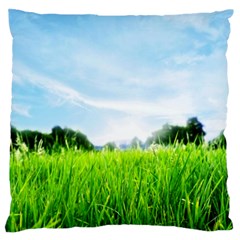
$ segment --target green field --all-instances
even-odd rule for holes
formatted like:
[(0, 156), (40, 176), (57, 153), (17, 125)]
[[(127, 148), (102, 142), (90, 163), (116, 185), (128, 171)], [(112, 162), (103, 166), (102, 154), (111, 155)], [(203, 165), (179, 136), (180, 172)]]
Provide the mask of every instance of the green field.
[(6, 226), (6, 231), (13, 232), (31, 228), (62, 228), (78, 226), (83, 227), (101, 226), (108, 224), (134, 224), (175, 226), (205, 230), (226, 230), (232, 228), (232, 223), (228, 217), (229, 209), (229, 199), (226, 187), (227, 174), (226, 161), (226, 150), (219, 148), (213, 151), (204, 145), (196, 146), (192, 144), (185, 145), (176, 145), (165, 147), (160, 147), (154, 150), (139, 150), (135, 149), (123, 151), (118, 150), (112, 151), (96, 151), (86, 152), (78, 150), (63, 148), (50, 154), (45, 152), (40, 148), (36, 151), (30, 152), (25, 149), (11, 150), (10, 163), (10, 179), (12, 199), (10, 214)]

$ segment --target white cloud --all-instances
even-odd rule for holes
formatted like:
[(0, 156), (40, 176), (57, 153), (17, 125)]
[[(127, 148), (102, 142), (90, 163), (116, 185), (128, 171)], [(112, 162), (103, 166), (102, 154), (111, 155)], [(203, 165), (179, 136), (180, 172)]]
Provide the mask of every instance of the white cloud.
[(124, 142), (129, 142), (132, 138), (136, 136), (144, 141), (150, 136), (152, 132), (160, 128), (163, 124), (167, 122), (171, 124), (178, 125), (185, 125), (188, 117), (195, 115), (195, 109), (189, 96), (182, 95), (172, 99), (156, 99), (156, 102), (152, 103), (148, 102), (143, 103), (125, 102), (118, 102), (118, 104), (113, 101), (111, 106), (109, 102), (99, 102), (99, 106), (104, 106), (113, 109), (125, 112), (127, 114), (122, 117), (117, 116), (117, 117), (112, 116), (107, 119), (104, 129), (99, 136), (90, 136), (91, 140), (98, 145), (104, 144), (109, 141)]
[(12, 74), (12, 78), (14, 83), (21, 85), (23, 84), (22, 78), (18, 75), (16, 74)]
[(24, 82), (27, 84), (31, 84), (42, 89), (43, 89), (54, 96), (57, 97), (58, 101), (67, 102), (69, 102), (75, 105), (79, 106), (84, 107), (83, 100), (84, 102), (84, 97), (80, 95), (77, 91), (72, 88), (67, 86), (56, 80), (45, 76), (43, 76), (34, 72), (25, 66), (21, 64), (17, 64), (16, 70), (18, 78), (22, 79), (18, 81)]
[(181, 65), (191, 65), (196, 64), (203, 61), (204, 60), (206, 60), (206, 56), (205, 56), (198, 54), (192, 54), (188, 53), (188, 54), (177, 55), (172, 58), (172, 59), (176, 64)]
[(113, 100), (115, 99), (106, 100), (99, 98), (90, 97), (85, 95), (74, 89), (51, 78), (39, 75), (31, 71), (27, 68), (23, 66), (19, 66), (18, 73), (21, 78), (30, 83), (38, 87), (43, 89), (54, 96), (57, 101), (57, 105), (66, 102), (67, 102), (77, 106), (85, 108), (90, 107), (119, 111), (127, 113), (127, 114), (143, 116), (160, 115), (162, 114), (173, 115), (181, 113), (182, 114), (188, 114), (193, 112), (193, 108), (190, 96), (184, 95), (177, 96), (173, 98), (165, 97), (161, 97), (153, 102), (144, 100), (139, 101), (127, 100)]
[(100, 136), (94, 137), (91, 138), (94, 144), (98, 145), (102, 145), (110, 141), (114, 141), (117, 143), (128, 142), (130, 141), (136, 136), (142, 140), (145, 141), (147, 137), (151, 134), (151, 127), (149, 130), (149, 125), (146, 123), (140, 118), (133, 116), (126, 116), (128, 117), (116, 118), (108, 119), (108, 120), (105, 127)]
[[(142, 90), (158, 87), (161, 91), (161, 87), (166, 85), (170, 88), (176, 89), (176, 87), (180, 82), (182, 86), (189, 79), (192, 74), (191, 71), (179, 69), (179, 70), (172, 69), (173, 60), (179, 64), (193, 63), (194, 64), (204, 59), (204, 57), (199, 55), (192, 56), (184, 55), (177, 55), (172, 58), (164, 59), (165, 63), (169, 62), (169, 68), (164, 68), (160, 67), (155, 63), (151, 66), (144, 65), (140, 66), (136, 64), (130, 64), (131, 60), (125, 61), (119, 56), (114, 56), (105, 52), (101, 54), (98, 52), (93, 52), (89, 52), (84, 54), (87, 57), (81, 57), (77, 54), (71, 57), (75, 60), (71, 61), (75, 64), (72, 74), (72, 80), (77, 78), (81, 81), (85, 81), (89, 84), (92, 84), (100, 89), (108, 91), (125, 92), (132, 92), (136, 90), (142, 88)], [(90, 74), (91, 77), (86, 77)]]
[(222, 27), (220, 27), (216, 28), (216, 27), (211, 25), (212, 16), (211, 15), (201, 14), (184, 14), (174, 17), (169, 17), (169, 21), (174, 23), (174, 25), (176, 28), (183, 29), (193, 28), (196, 32), (209, 34), (208, 35), (208, 38), (211, 40), (216, 40), (222, 33)]
[(26, 117), (31, 117), (30, 113), (29, 109), (30, 111), (30, 106), (26, 106), (19, 104), (12, 104), (12, 111), (18, 114), (19, 115)]

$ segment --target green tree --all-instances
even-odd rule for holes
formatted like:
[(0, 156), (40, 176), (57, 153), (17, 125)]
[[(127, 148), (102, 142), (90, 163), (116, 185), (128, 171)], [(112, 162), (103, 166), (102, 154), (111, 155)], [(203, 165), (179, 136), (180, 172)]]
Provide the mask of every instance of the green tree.
[(51, 134), (54, 140), (54, 142), (59, 144), (63, 146), (65, 144), (64, 133), (63, 129), (59, 126), (56, 126), (52, 128), (52, 132)]
[(185, 145), (187, 142), (187, 135), (186, 128), (181, 126), (173, 126), (168, 124), (164, 124), (162, 128), (163, 129), (158, 130), (154, 132), (153, 133), (151, 137), (147, 139), (146, 145), (148, 146), (152, 144), (152, 143), (168, 145), (168, 144), (172, 144), (176, 142), (183, 142)]
[(214, 149), (221, 148), (226, 149), (227, 145), (227, 143), (226, 139), (224, 135), (224, 130), (222, 130), (219, 135), (215, 138), (213, 140), (209, 141), (209, 146), (213, 148)]
[(203, 129), (203, 124), (196, 118), (198, 117), (192, 117), (187, 120), (187, 124), (186, 128), (188, 136), (189, 143), (190, 142), (195, 142), (196, 145), (203, 143), (204, 139), (204, 137), (206, 134), (204, 130)]
[(114, 143), (116, 142), (109, 142), (107, 143), (103, 146), (103, 148), (104, 150), (113, 151), (118, 148), (116, 144)]
[(186, 144), (189, 142), (196, 142), (194, 143), (198, 145), (200, 144), (204, 141), (204, 137), (205, 133), (203, 129), (203, 125), (196, 117), (192, 117), (187, 120), (187, 122), (186, 126), (178, 126), (174, 125), (164, 124), (162, 128), (152, 133), (152, 136), (149, 137), (146, 142), (146, 146), (148, 146), (152, 144), (152, 143), (168, 145), (168, 144), (172, 144), (177, 142)]
[(49, 151), (50, 152), (53, 150), (58, 150), (62, 147), (74, 147), (81, 148), (85, 150), (93, 150), (94, 147), (92, 143), (88, 140), (87, 136), (78, 131), (75, 131), (69, 128), (62, 129), (60, 126), (56, 126), (52, 128), (52, 132), (50, 134), (44, 133), (42, 133), (38, 131), (34, 131), (28, 130), (18, 131), (15, 127), (11, 126), (11, 137), (12, 145), (13, 147), (17, 147), (17, 136), (19, 136), (22, 142), (25, 143), (29, 150), (37, 150), (40, 141), (42, 141), (41, 145), (44, 149)]
[(12, 147), (16, 147), (17, 135), (19, 135), (19, 132), (16, 127), (15, 127), (11, 125), (11, 133), (10, 134)]
[(130, 145), (131, 148), (135, 149), (139, 149), (143, 148), (143, 144), (141, 140), (139, 138), (135, 137), (134, 137), (131, 142)]

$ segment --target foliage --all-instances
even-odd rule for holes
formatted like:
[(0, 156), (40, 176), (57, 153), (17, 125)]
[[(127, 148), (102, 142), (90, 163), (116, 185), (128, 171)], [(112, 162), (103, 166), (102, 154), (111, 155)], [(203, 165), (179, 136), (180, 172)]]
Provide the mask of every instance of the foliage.
[(75, 131), (69, 128), (64, 128), (63, 130), (60, 126), (56, 126), (52, 128), (52, 132), (50, 134), (40, 133), (42, 132), (28, 130), (18, 131), (15, 127), (11, 126), (11, 138), (13, 147), (17, 147), (17, 136), (19, 136), (23, 142), (27, 145), (30, 150), (32, 150), (36, 149), (36, 146), (39, 141), (42, 140), (42, 147), (50, 152), (53, 150), (56, 150), (62, 147), (68, 147), (66, 148), (76, 147), (77, 149), (82, 148), (86, 150), (91, 150), (93, 149), (93, 145), (87, 138), (84, 134), (78, 131)]
[(139, 138), (135, 137), (134, 137), (131, 142), (130, 144), (130, 148), (135, 149), (140, 149), (144, 148), (144, 146), (142, 142)]
[(93, 144), (88, 140), (86, 135), (85, 135), (79, 131), (75, 131), (69, 128), (60, 129), (62, 128), (58, 126), (57, 126), (52, 129), (52, 135), (56, 142), (62, 146), (69, 148), (76, 147), (77, 149), (82, 148), (88, 150), (92, 150), (93, 148)]
[(116, 142), (110, 142), (106, 143), (103, 147), (103, 149), (109, 151), (113, 151), (118, 148), (116, 144), (114, 143)]
[(152, 136), (147, 139), (146, 144), (148, 146), (149, 146), (153, 143), (162, 144), (166, 145), (175, 143), (176, 142), (187, 144), (188, 143), (194, 143), (197, 145), (201, 144), (204, 140), (204, 135), (206, 134), (203, 129), (203, 125), (202, 123), (198, 121), (197, 117), (194, 117), (187, 120), (187, 123), (185, 127), (183, 126), (174, 126), (167, 124), (163, 125), (162, 129), (153, 132)]
[(198, 121), (197, 117), (194, 117), (187, 120), (187, 122), (186, 131), (188, 135), (188, 140), (189, 142), (193, 142), (198, 145), (202, 143), (204, 141), (203, 137), (204, 137), (206, 133), (205, 132), (203, 129), (203, 125), (202, 123)]
[(227, 143), (226, 139), (224, 135), (224, 131), (222, 130), (219, 135), (220, 136), (218, 136), (211, 141), (209, 142), (209, 146), (213, 148), (213, 149), (222, 148), (226, 149), (227, 145)]
[[(31, 150), (36, 149), (36, 144), (42, 139), (42, 145), (44, 149), (50, 152), (53, 151), (61, 151), (61, 148), (75, 148), (79, 149), (81, 148), (89, 151), (94, 149), (94, 145), (88, 140), (87, 136), (79, 131), (75, 131), (69, 128), (62, 129), (59, 125), (52, 128), (52, 132), (49, 134), (42, 133), (37, 131), (33, 131), (27, 130), (19, 131), (13, 126), (11, 126), (11, 138), (13, 147), (17, 147), (16, 141), (18, 134), (21, 139), (27, 146)], [(199, 121), (197, 117), (192, 117), (187, 120), (186, 126), (178, 126), (174, 125), (164, 124), (162, 128), (152, 133), (152, 136), (148, 137), (144, 144), (137, 136), (133, 138), (130, 144), (131, 145), (123, 144), (120, 147), (123, 149), (144, 149), (152, 145), (152, 144), (169, 145), (176, 143), (184, 143), (182, 144), (194, 143), (198, 146), (204, 142), (205, 131), (203, 129), (204, 125)], [(226, 140), (222, 132), (218, 137), (208, 143), (215, 149), (219, 147), (226, 148)], [(98, 146), (99, 149), (103, 149), (102, 148), (111, 150), (117, 149), (117, 145), (113, 142), (109, 142), (102, 146)]]
[(186, 145), (180, 144), (160, 147), (153, 150), (130, 149), (125, 151), (104, 151), (88, 152), (71, 148), (62, 148), (62, 151), (49, 153), (45, 152), (40, 153), (22, 148), (21, 153), (16, 148), (11, 152), (10, 165), (10, 177), (12, 201), (10, 214), (6, 226), (7, 232), (12, 232), (32, 228), (63, 228), (76, 226), (91, 227), (112, 224), (137, 224), (170, 226), (175, 226), (205, 230), (224, 230), (233, 228), (228, 216), (229, 210), (229, 199), (226, 186), (227, 177), (226, 160), (226, 150), (221, 148), (214, 150), (203, 145), (197, 146), (191, 142)]

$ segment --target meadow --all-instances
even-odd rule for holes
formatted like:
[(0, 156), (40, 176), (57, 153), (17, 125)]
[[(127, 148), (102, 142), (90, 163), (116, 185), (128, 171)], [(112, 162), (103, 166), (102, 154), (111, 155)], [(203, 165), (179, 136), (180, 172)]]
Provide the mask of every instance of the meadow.
[(10, 214), (6, 224), (6, 231), (13, 232), (31, 228), (65, 228), (77, 226), (82, 227), (91, 227), (114, 224), (126, 224), (174, 226), (211, 231), (232, 229), (232, 223), (228, 217), (229, 211), (229, 198), (226, 186), (227, 177), (226, 150), (221, 148), (211, 149), (204, 145), (189, 144), (185, 145), (179, 144), (147, 150), (136, 149), (108, 151), (83, 151), (72, 148), (62, 148), (51, 153), (46, 152), (40, 147), (34, 151), (28, 151), (27, 148), (12, 149), (10, 157), (10, 180), (12, 200)]

